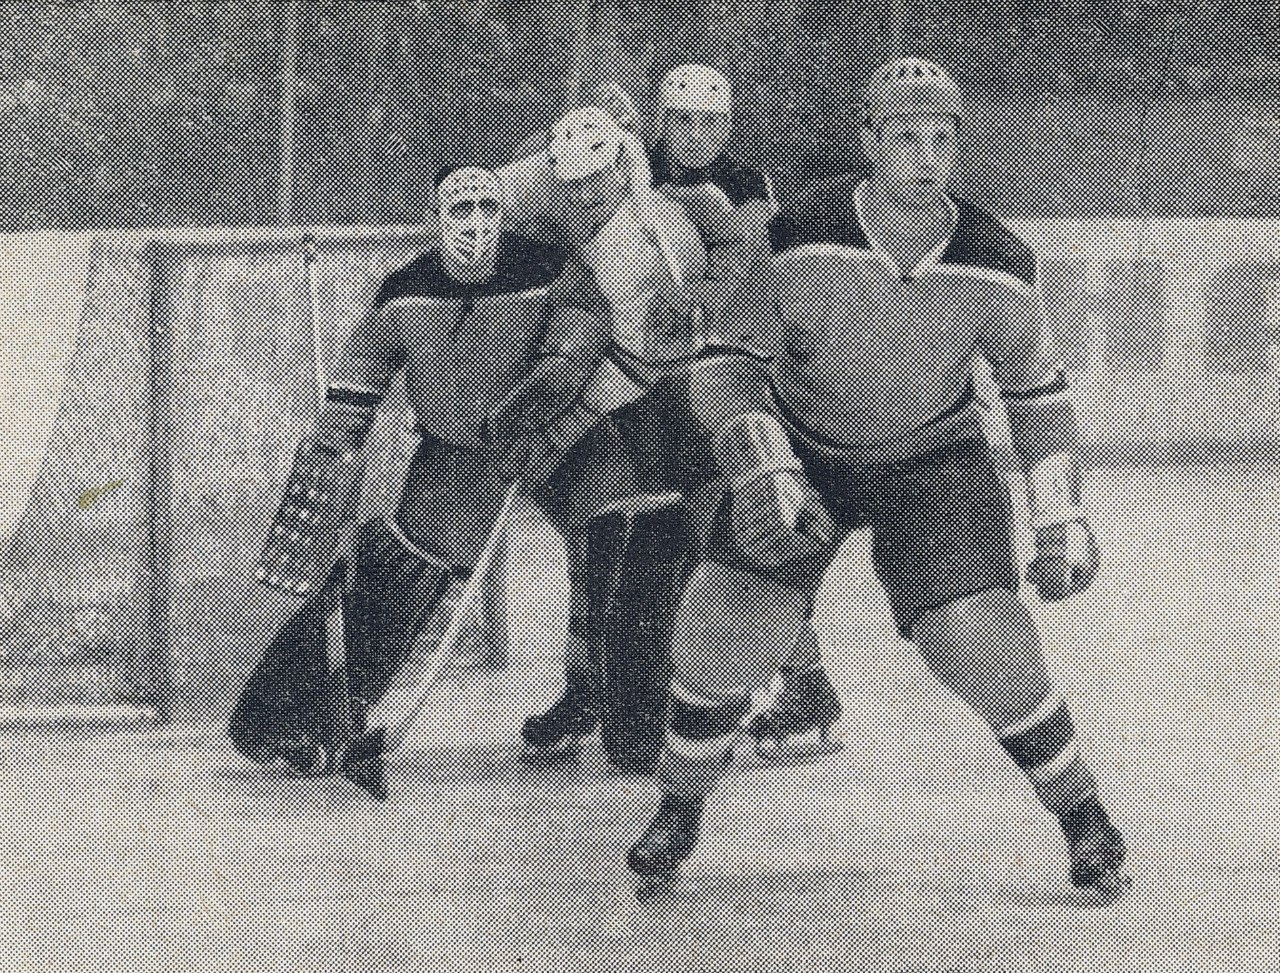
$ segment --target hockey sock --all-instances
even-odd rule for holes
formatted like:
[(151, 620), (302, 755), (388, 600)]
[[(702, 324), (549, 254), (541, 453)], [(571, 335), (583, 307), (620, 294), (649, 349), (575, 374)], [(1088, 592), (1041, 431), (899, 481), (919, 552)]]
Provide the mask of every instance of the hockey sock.
[(750, 708), (751, 696), (743, 691), (719, 702), (700, 697), (673, 683), (669, 707), (665, 745), (658, 764), (657, 776), (664, 793), (689, 798), (702, 798), (714, 789), (729, 759), (743, 719)]
[(1081, 753), (1071, 716), (1066, 703), (1055, 693), (1051, 693), (1025, 717), (997, 730), (1001, 745), (1027, 776), (1042, 804), (1054, 814), (1061, 816), (1096, 794), (1096, 781)]

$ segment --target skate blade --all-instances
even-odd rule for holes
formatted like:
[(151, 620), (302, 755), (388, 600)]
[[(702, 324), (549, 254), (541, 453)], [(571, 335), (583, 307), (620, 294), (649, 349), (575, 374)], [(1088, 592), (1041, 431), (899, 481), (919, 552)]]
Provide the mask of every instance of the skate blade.
[(753, 757), (756, 763), (779, 766), (800, 766), (813, 763), (840, 752), (845, 748), (843, 742), (823, 735), (810, 734), (802, 737), (793, 737), (781, 742), (768, 739), (756, 741)]
[(1133, 886), (1132, 876), (1120, 870), (1107, 871), (1091, 884), (1073, 889), (1073, 899), (1076, 905), (1082, 908), (1102, 908), (1113, 904), (1124, 896)]

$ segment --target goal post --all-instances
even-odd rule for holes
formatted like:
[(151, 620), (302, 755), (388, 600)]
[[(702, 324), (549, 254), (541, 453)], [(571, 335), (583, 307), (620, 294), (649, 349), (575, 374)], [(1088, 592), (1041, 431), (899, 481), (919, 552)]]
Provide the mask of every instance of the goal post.
[[(315, 299), (325, 329), (319, 354), (332, 356), (386, 274), (431, 243), (419, 227), (331, 229), (232, 229), (106, 234), (95, 240), (75, 346), (68, 355), (58, 412), (22, 514), (0, 551), (0, 725), (131, 725), (216, 716), (230, 704), (269, 632), (293, 606), (288, 598), (253, 584), (250, 567), (282, 488), (292, 450), (316, 415), (317, 340), (308, 311), (307, 247), (314, 249)], [(402, 391), (394, 391), (370, 439), (371, 469), (364, 502), (368, 512), (380, 512), (394, 499), (407, 457), (408, 419)]]

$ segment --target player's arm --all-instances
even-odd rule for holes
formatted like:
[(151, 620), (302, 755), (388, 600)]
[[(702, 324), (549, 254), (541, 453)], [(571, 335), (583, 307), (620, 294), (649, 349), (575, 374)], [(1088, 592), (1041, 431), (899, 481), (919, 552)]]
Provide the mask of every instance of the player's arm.
[(500, 468), (509, 475), (519, 474), (540, 435), (571, 410), (600, 363), (608, 345), (610, 321), (603, 309), (578, 299), (587, 290), (583, 270), (574, 263), (553, 286), (544, 337), (525, 377), (484, 420), (481, 433)]
[(315, 428), (297, 447), (285, 490), (255, 571), (259, 580), (268, 586), (303, 596), (312, 590), (334, 563), (355, 519), (363, 475), (363, 445), (393, 376), (402, 364), (401, 354), (391, 337), (380, 303), (358, 321), (338, 357)]
[(1082, 507), (1078, 424), (1068, 379), (1047, 326), (1039, 288), (1011, 289), (993, 315), (986, 339), (986, 350), (993, 367), (993, 375), (1007, 412), (1012, 443), (1025, 477), (1037, 551), (1027, 575), (1045, 600), (1060, 600), (1089, 587), (1099, 567), (1099, 552)]

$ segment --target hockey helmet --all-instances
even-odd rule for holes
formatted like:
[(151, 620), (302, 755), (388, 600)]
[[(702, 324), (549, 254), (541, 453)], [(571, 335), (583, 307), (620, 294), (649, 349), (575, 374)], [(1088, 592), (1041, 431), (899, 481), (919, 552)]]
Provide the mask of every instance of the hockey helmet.
[(660, 111), (707, 112), (730, 114), (732, 107), (732, 90), (728, 78), (718, 70), (702, 64), (684, 64), (671, 69), (664, 77), (659, 85), (658, 106)]
[(569, 112), (552, 126), (549, 150), (549, 158), (554, 176), (561, 182), (571, 182), (599, 172), (617, 164), (621, 150), (627, 138), (626, 134), (606, 111), (596, 106), (587, 106)]
[(863, 123), (875, 129), (888, 118), (896, 115), (927, 114), (945, 115), (960, 118), (963, 108), (961, 91), (953, 78), (939, 65), (921, 58), (908, 57), (892, 60), (874, 72), (863, 93)]
[(441, 248), (451, 258), (462, 266), (483, 263), (497, 248), (502, 215), (500, 182), (494, 173), (480, 167), (468, 166), (450, 172), (440, 183), (437, 193), (441, 226)]

